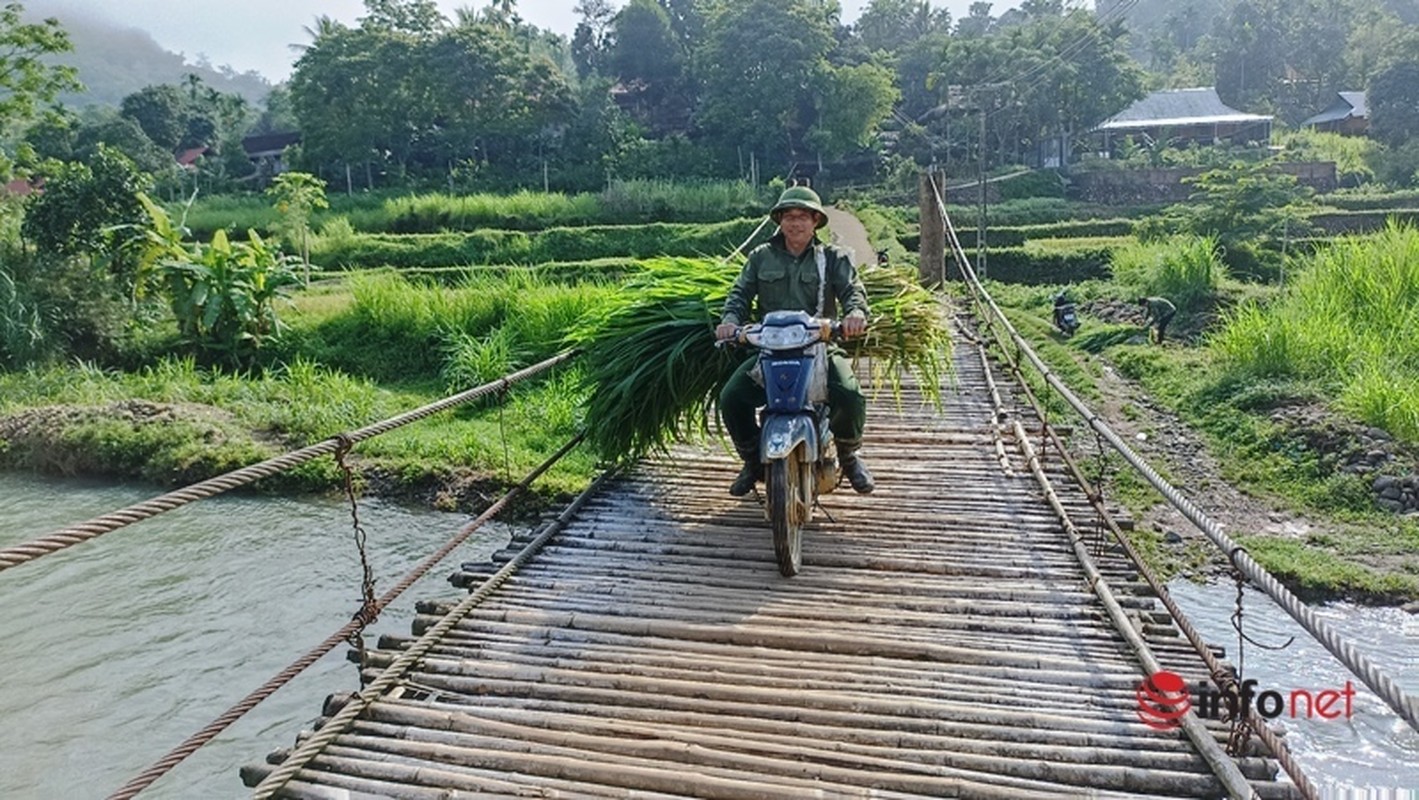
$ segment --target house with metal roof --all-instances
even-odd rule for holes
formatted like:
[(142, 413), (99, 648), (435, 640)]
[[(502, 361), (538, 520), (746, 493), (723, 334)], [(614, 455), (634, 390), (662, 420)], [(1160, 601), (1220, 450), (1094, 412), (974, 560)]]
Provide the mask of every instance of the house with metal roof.
[(1110, 152), (1127, 136), (1146, 143), (1161, 141), (1177, 146), (1195, 142), (1203, 145), (1261, 143), (1269, 142), (1274, 117), (1268, 115), (1250, 114), (1229, 107), (1222, 102), (1213, 86), (1155, 91), (1099, 124), (1093, 131), (1103, 136), (1103, 152)]
[(1333, 132), (1350, 135), (1364, 134), (1368, 128), (1368, 113), (1365, 93), (1361, 91), (1342, 91), (1336, 93), (1336, 97), (1329, 107), (1300, 123), (1304, 127), (1309, 127), (1319, 131)]

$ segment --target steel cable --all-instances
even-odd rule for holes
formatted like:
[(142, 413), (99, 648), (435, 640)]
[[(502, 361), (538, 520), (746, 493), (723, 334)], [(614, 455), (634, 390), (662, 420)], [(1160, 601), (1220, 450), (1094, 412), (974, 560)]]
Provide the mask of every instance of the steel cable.
[[(1161, 672), (1161, 665), (1140, 632), (1133, 627), (1105, 578), (1089, 555), (1082, 536), (1054, 489), (1018, 415), (1011, 415), (1016, 444), (1042, 493), (1065, 529), (1075, 556), (1088, 579), (1087, 583), (1098, 598), (1115, 629), (1126, 642), (1148, 674)], [(1217, 778), (1234, 798), (1256, 798), (1256, 793), (1236, 764), (1217, 743), (1197, 716), (1185, 715), (1178, 720), (1184, 732)], [(983, 345), (976, 344), (984, 368), (989, 374), (990, 366)], [(998, 406), (997, 417), (1004, 413)]]
[(266, 800), (279, 791), (307, 764), (349, 727), (364, 710), (388, 691), (441, 640), (443, 636), (486, 599), (529, 560), (578, 513), (585, 502), (595, 495), (617, 473), (614, 468), (603, 473), (589, 486), (512, 559), (451, 610), (390, 664), (369, 686), (356, 694), (312, 736), (306, 739), (272, 772), (253, 789), (253, 800)]
[[(1146, 463), (1056, 376), (1033, 351), (980, 284), (969, 264), (962, 260), (960, 266), (973, 291), (982, 294), (984, 304), (1021, 352), (1070, 406), (1164, 497), (1230, 558), (1233, 564), (1359, 678), (1415, 730), (1419, 730), (1419, 701), (1407, 694), (1372, 661), (1297, 598), (1208, 517)], [(934, 200), (947, 228), (951, 227), (940, 192), (933, 182)]]
[[(109, 796), (109, 800), (126, 800), (135, 796), (203, 746), (238, 719), (344, 641), (366, 623), (358, 613), (352, 620), (189, 738)], [(464, 527), (444, 545), (419, 564), (373, 604), (375, 613), (381, 611), (463, 542), (486, 522), (495, 516), (568, 452), (585, 438), (584, 432), (578, 434)]]
[(0, 572), (200, 499), (204, 499), (276, 474), (318, 457), (335, 453), (342, 448), (495, 392), (503, 391), (513, 384), (537, 375), (573, 357), (577, 353), (568, 350), (497, 380), (351, 432), (337, 435), (319, 443), (223, 474), (54, 532), (25, 543), (0, 549)]
[[(1223, 666), (1164, 585), (1121, 529), (1103, 501), (1103, 494), (1098, 485), (1090, 481), (1076, 461), (1071, 457), (1057, 431), (1051, 426), (1046, 426), (1047, 435), (1070, 473), (1085, 493), (1100, 519), (1165, 608), (1177, 627), (1203, 661), (1215, 685), (1225, 692), (1230, 684), (1235, 684), (1235, 676)], [(1260, 717), (1248, 716), (1247, 721), (1291, 779), (1305, 800), (1315, 800), (1318, 796), (1315, 787), (1294, 760), (1285, 742)], [(1041, 404), (1027, 383), (1021, 382), (1021, 389), (1032, 405), (1038, 408)], [(1096, 431), (1101, 461), (1103, 441)], [(1099, 481), (1103, 480), (1103, 468), (1101, 463)]]

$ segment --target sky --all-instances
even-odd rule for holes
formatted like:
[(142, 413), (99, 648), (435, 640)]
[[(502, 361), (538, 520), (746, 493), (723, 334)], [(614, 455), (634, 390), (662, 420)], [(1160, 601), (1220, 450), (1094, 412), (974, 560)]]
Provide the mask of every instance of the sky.
[[(164, 49), (185, 55), (190, 63), (204, 55), (213, 66), (229, 66), (238, 72), (256, 71), (274, 83), (286, 79), (297, 55), (290, 45), (310, 43), (308, 32), (318, 16), (326, 16), (349, 25), (365, 14), (363, 0), (122, 0), (67, 0), (64, 5), (88, 14), (148, 32)], [(578, 0), (516, 0), (516, 11), (527, 23), (570, 37), (578, 20), (573, 10)], [(438, 0), (437, 4), (449, 18), (461, 7), (484, 8), (488, 0)], [(971, 0), (932, 0), (933, 7), (947, 7), (955, 20), (965, 15)], [(846, 24), (855, 21), (869, 0), (840, 0)], [(996, 15), (1019, 4), (1020, 0), (994, 0), (993, 11)], [(615, 8), (624, 4), (619, 0), (611, 0)]]

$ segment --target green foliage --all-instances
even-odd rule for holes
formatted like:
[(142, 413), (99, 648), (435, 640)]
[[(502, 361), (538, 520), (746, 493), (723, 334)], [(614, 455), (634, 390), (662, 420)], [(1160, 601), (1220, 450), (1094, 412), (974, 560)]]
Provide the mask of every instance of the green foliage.
[(613, 181), (596, 196), (599, 214), (587, 221), (625, 224), (641, 222), (716, 222), (728, 219), (759, 216), (767, 212), (768, 204), (752, 185), (744, 181), (632, 179)]
[(800, 110), (815, 107), (811, 88), (827, 65), (826, 56), (834, 43), (833, 22), (828, 7), (808, 0), (747, 0), (713, 6), (707, 21), (704, 38), (694, 53), (695, 71), (702, 87), (702, 101), (698, 114), (701, 124), (728, 148), (742, 146), (773, 163), (794, 161), (794, 143), (801, 143), (813, 120)]
[[(330, 196), (328, 212), (313, 206), (308, 222), (320, 231), (333, 220), (343, 218), (353, 231), (368, 233), (434, 233), (491, 229), (531, 232), (553, 227), (598, 224), (640, 224), (654, 222), (716, 222), (735, 217), (761, 216), (770, 204), (746, 182), (713, 180), (666, 180), (658, 179), (614, 180), (599, 192), (573, 194), (521, 191), (504, 194), (461, 194), (431, 193), (393, 196)], [(256, 197), (216, 196), (198, 198), (186, 212), (185, 223), (197, 236), (206, 238), (219, 229), (280, 233), (281, 213)], [(659, 174), (676, 171), (672, 166)]]
[(138, 195), (149, 187), (147, 177), (138, 172), (131, 160), (115, 149), (101, 144), (91, 163), (73, 162), (51, 165), (46, 176), (44, 192), (33, 195), (27, 207), (22, 229), (25, 237), (41, 250), (64, 256), (110, 254), (116, 245), (115, 227), (136, 221), (142, 214)]
[[(1122, 218), (1105, 218), (1101, 219), (1072, 220), (1032, 225), (992, 225), (987, 232), (987, 242), (992, 247), (1010, 247), (1024, 245), (1027, 241), (1046, 240), (1093, 239), (1105, 237), (1117, 237), (1132, 234), (1135, 224), (1133, 220)], [(973, 227), (958, 230), (958, 237), (963, 247), (970, 248), (975, 246), (978, 229)]]
[(35, 299), (29, 295), (29, 287), (18, 283), (10, 271), (14, 267), (3, 263), (8, 261), (12, 265), (17, 254), (7, 253), (0, 265), (0, 365), (21, 366), (41, 361), (51, 354), (54, 344), (52, 334)]
[(1409, 343), (1419, 341), (1419, 232), (1410, 227), (1393, 226), (1376, 235), (1345, 238), (1305, 259), (1284, 294), (1268, 307), (1245, 304), (1228, 316), (1225, 327), (1214, 336), (1211, 345), (1225, 374), (1237, 380), (1291, 378), (1315, 381), (1334, 388), (1331, 394), (1342, 408), (1406, 441), (1419, 442), (1419, 364)]
[(530, 270), (465, 271), (450, 286), (413, 280), (396, 273), (363, 273), (349, 278), (350, 307), (320, 322), (314, 336), (325, 343), (320, 357), (344, 370), (381, 379), (407, 381), (439, 379), (444, 387), (462, 389), (508, 373), (492, 371), (504, 367), (519, 368), (558, 352), (565, 335), (583, 315), (598, 307), (617, 291), (616, 285), (598, 282), (563, 283)]
[(1168, 239), (1144, 242), (1130, 242), (1114, 249), (1111, 255), (1111, 270), (1115, 281), (1127, 289), (1130, 297), (1159, 295), (1168, 298), (1182, 311), (1199, 310), (1211, 304), (1222, 281), (1228, 275), (1216, 241), (1213, 237), (1175, 236)]
[(1366, 97), (1370, 116), (1369, 134), (1389, 146), (1400, 146), (1419, 136), (1419, 62), (1411, 61), (1397, 64), (1374, 76), (1371, 80)]
[(1408, 187), (1419, 186), (1419, 137), (1398, 146), (1376, 153), (1370, 160), (1378, 179), (1392, 187)]
[(1354, 189), (1338, 191), (1316, 197), (1316, 201), (1324, 208), (1334, 208), (1349, 211), (1363, 211), (1408, 208), (1419, 208), (1419, 190), (1392, 190), (1377, 184), (1369, 184)]
[(132, 226), (127, 252), (137, 254), (142, 286), (150, 276), (164, 288), (183, 341), (233, 364), (245, 363), (282, 330), (275, 306), (300, 279), (297, 267), (300, 261), (268, 245), (255, 231), (248, 231), (248, 242), (230, 242), (223, 230), (216, 233), (209, 244), (184, 245), (180, 231), (172, 225), (165, 212), (145, 196), (138, 197), (150, 215), (146, 225)]
[(1058, 170), (1050, 169), (1032, 170), (996, 183), (1002, 201), (1007, 201), (1034, 198), (1063, 198), (1067, 187), (1067, 180)]
[[(553, 228), (530, 234), (517, 231), (486, 230), (470, 233), (400, 235), (358, 234), (335, 241), (321, 239), (313, 243), (312, 261), (327, 267), (354, 268), (379, 266), (422, 267), (487, 264), (528, 264), (590, 260), (616, 257), (649, 258), (663, 255), (686, 256), (726, 253), (745, 241), (763, 220), (743, 219), (714, 224), (661, 224)], [(756, 241), (766, 240), (770, 232), (765, 228)]]
[[(568, 339), (584, 351), (584, 378), (588, 396), (586, 416), (598, 422), (588, 433), (594, 450), (605, 459), (621, 460), (664, 448), (677, 438), (707, 431), (709, 406), (743, 356), (714, 346), (713, 329), (719, 310), (739, 271), (734, 265), (682, 259), (663, 259), (629, 281), (616, 298), (585, 318)], [(912, 269), (878, 267), (861, 271), (874, 317), (867, 337), (847, 345), (851, 353), (873, 359), (873, 385), (895, 387), (902, 371), (910, 370), (920, 378), (923, 387), (939, 387), (949, 337), (934, 296), (920, 286)]]
[(489, 383), (515, 371), (525, 358), (524, 354), (519, 352), (511, 328), (502, 325), (483, 335), (462, 331), (454, 331), (446, 347), (445, 363), (441, 375), (446, 387), (451, 391), (457, 391)]
[[(1116, 240), (1091, 243), (1075, 246), (1062, 241), (1056, 246), (1046, 249), (1037, 242), (1030, 242), (1023, 246), (1015, 247), (990, 248), (987, 253), (987, 268), (985, 277), (999, 282), (1033, 284), (1067, 284), (1090, 279), (1104, 277)], [(967, 250), (967, 255), (974, 265), (975, 252)]]
[(38, 108), (54, 100), (61, 91), (80, 89), (73, 67), (56, 64), (44, 57), (69, 51), (71, 47), (66, 34), (56, 19), (50, 18), (36, 24), (26, 24), (21, 21), (22, 5), (16, 1), (0, 5), (0, 136), (10, 132), (4, 129), (10, 125), (33, 117)]
[(837, 67), (827, 66), (818, 73), (820, 87), (815, 95), (817, 119), (806, 135), (806, 139), (824, 158), (837, 159), (846, 154), (870, 145), (880, 125), (890, 114), (901, 94), (893, 84), (893, 74), (884, 67), (871, 63), (852, 66)]
[(1337, 177), (1342, 184), (1352, 185), (1365, 183), (1374, 179), (1375, 175), (1371, 163), (1380, 147), (1366, 136), (1347, 136), (1336, 133), (1316, 131), (1308, 128), (1301, 128), (1285, 132), (1276, 138), (1276, 144), (1283, 148), (1279, 159), (1283, 161), (1333, 161), (1336, 165)]
[(299, 285), (298, 261), (271, 247), (253, 231), (249, 231), (249, 242), (229, 242), (224, 232), (218, 232), (208, 245), (195, 244), (187, 257), (170, 259), (161, 266), (173, 312), (181, 334), (186, 340), (235, 364), (249, 360), (268, 340), (279, 335), (281, 328), (275, 303), (287, 295), (289, 287)]
[(375, 14), (362, 18), (357, 28), (333, 22), (320, 27), (298, 61), (290, 81), (291, 104), (303, 133), (302, 154), (314, 172), (327, 165), (367, 165), (372, 168), (354, 173), (372, 181), (376, 171), (397, 184), (416, 174), (447, 177), (453, 162), (464, 160), (464, 168), (472, 174), (509, 167), (550, 140), (543, 134), (554, 125), (570, 122), (572, 96), (565, 77), (537, 51), (545, 45), (533, 37), (522, 37), (511, 19), (485, 19), (469, 13), (450, 25), (430, 3), (424, 10), (428, 19), (413, 29), (381, 23)]
[(1338, 595), (1360, 599), (1413, 596), (1419, 590), (1419, 581), (1413, 577), (1399, 574), (1381, 574), (1372, 569), (1349, 560), (1337, 558), (1332, 550), (1287, 537), (1251, 535), (1242, 537), (1240, 541), (1262, 567), (1292, 588), (1302, 598), (1332, 599)]
[[(1069, 130), (1084, 132), (1144, 95), (1143, 72), (1124, 52), (1125, 26), (1112, 24), (1085, 8), (1058, 9), (1033, 15), (993, 35), (962, 35), (989, 19), (989, 7), (982, 6), (985, 19), (967, 18), (958, 24), (957, 35), (944, 38), (930, 59), (924, 86), (937, 92), (933, 105), (942, 103), (948, 86), (983, 87), (960, 99), (969, 108), (985, 108), (989, 113), (990, 140), (995, 152), (989, 153), (987, 163), (997, 165), (1018, 160), (1019, 144), (1029, 142), (1032, 147)], [(968, 125), (952, 125), (957, 134), (946, 143), (950, 156), (973, 162), (978, 159)], [(915, 155), (919, 163), (927, 163), (940, 148), (937, 142)], [(1001, 80), (1010, 76), (1031, 76), (1021, 80)]]
[(297, 248), (307, 271), (305, 282), (309, 281), (309, 256), (310, 218), (314, 210), (328, 208), (329, 204), (325, 196), (325, 181), (307, 173), (288, 171), (276, 176), (266, 191), (267, 196), (274, 199), (276, 210), (280, 216), (277, 228), (286, 243)]
[(1157, 216), (1146, 219), (1138, 226), (1139, 236), (1146, 240), (1157, 240), (1174, 233), (1213, 237), (1223, 250), (1223, 257), (1236, 273), (1266, 278), (1274, 269), (1279, 258), (1262, 249), (1275, 245), (1284, 237), (1304, 237), (1310, 230), (1304, 214), (1312, 206), (1309, 189), (1299, 185), (1294, 177), (1273, 169), (1269, 163), (1235, 163), (1226, 168), (1213, 170), (1183, 180), (1197, 188), (1187, 202), (1170, 206)]

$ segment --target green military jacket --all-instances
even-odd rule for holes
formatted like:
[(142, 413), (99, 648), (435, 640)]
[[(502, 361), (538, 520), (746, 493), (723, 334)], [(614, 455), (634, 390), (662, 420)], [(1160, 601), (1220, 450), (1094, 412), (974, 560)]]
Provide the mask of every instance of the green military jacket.
[(835, 305), (841, 308), (841, 316), (857, 313), (865, 317), (868, 313), (866, 291), (847, 252), (833, 245), (816, 242), (796, 258), (787, 251), (782, 233), (778, 233), (768, 242), (752, 250), (724, 305), (721, 322), (738, 325), (750, 321), (753, 303), (757, 298), (757, 317), (778, 310), (800, 310), (817, 315), (819, 278), (814, 248), (823, 248), (827, 286), (824, 292), (824, 316), (833, 317)]
[(1144, 319), (1145, 323), (1152, 321), (1161, 321), (1162, 319), (1170, 317), (1176, 313), (1176, 306), (1164, 297), (1149, 297), (1147, 300), (1147, 306)]

